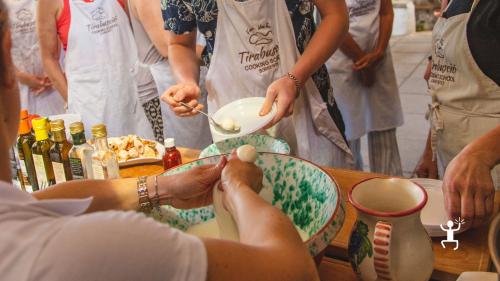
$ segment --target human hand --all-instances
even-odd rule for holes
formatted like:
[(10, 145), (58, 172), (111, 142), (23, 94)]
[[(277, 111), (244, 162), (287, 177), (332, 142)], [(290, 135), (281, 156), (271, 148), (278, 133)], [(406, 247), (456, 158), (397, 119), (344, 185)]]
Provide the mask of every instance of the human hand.
[(196, 111), (181, 105), (179, 102), (183, 102), (199, 110), (203, 110), (203, 105), (198, 103), (201, 93), (200, 89), (198, 85), (194, 83), (181, 83), (171, 87), (162, 95), (161, 99), (169, 105), (176, 115), (183, 117), (193, 116), (199, 114)]
[(466, 221), (465, 228), (477, 227), (487, 222), (493, 211), (495, 192), (491, 174), (491, 167), (482, 161), (481, 158), (465, 153), (461, 153), (450, 162), (446, 170), (443, 181), (443, 190), (446, 210), (450, 219), (462, 218)]
[(297, 90), (295, 82), (291, 79), (285, 76), (277, 80), (276, 80), (268, 87), (265, 100), (260, 112), (260, 116), (265, 116), (271, 111), (273, 103), (276, 102), (277, 106), (277, 111), (276, 115), (273, 119), (265, 128), (269, 128), (273, 126), (277, 123), (284, 117), (293, 114), (294, 105), (295, 99), (297, 95)]
[(25, 85), (36, 92), (40, 90), (40, 89), (44, 89), (47, 85), (47, 83), (46, 76), (33, 75), (25, 72), (17, 72), (17, 76), (20, 83)]
[(245, 188), (250, 188), (258, 194), (262, 188), (262, 184), (263, 174), (262, 170), (253, 163), (249, 163), (241, 161), (237, 156), (235, 151), (232, 152), (231, 157), (226, 166), (222, 172), (221, 181), (221, 187), (225, 193), (224, 200), (226, 206), (229, 199), (228, 196), (233, 193), (240, 189)]
[[(217, 181), (220, 179), (222, 171), (226, 165), (227, 161), (226, 157), (223, 156), (217, 165), (208, 165), (198, 166), (186, 172), (166, 177), (161, 177), (167, 180), (165, 181), (159, 177), (158, 180), (159, 190), (161, 202), (162, 194), (166, 194), (171, 198), (169, 203), (175, 208), (184, 209), (189, 209), (202, 207), (211, 204), (213, 196), (212, 194), (213, 188)], [(149, 192), (151, 196), (153, 193)]]
[(432, 159), (433, 158), (433, 154), (431, 150), (432, 149), (426, 149), (424, 152), (422, 157), (417, 167), (416, 172), (417, 176), (421, 178), (439, 179), (438, 178), (439, 174), (438, 173), (437, 161)]
[(383, 55), (381, 52), (375, 51), (376, 52), (371, 52), (364, 54), (364, 56), (354, 62), (354, 66), (353, 67), (355, 71), (359, 71), (368, 68), (372, 67), (375, 65), (382, 59)]

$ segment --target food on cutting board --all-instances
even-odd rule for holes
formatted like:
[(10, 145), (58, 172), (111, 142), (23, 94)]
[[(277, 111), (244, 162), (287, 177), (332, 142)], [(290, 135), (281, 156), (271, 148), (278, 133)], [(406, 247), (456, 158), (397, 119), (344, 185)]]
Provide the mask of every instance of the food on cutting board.
[(232, 131), (237, 131), (241, 129), (239, 122), (231, 118), (226, 118), (222, 121), (221, 125), (225, 130)]
[(143, 139), (136, 135), (130, 135), (117, 138), (109, 138), (109, 144), (110, 148), (116, 153), (120, 162), (126, 161), (130, 159), (143, 158), (158, 158), (159, 153), (156, 147), (156, 142), (148, 140)]

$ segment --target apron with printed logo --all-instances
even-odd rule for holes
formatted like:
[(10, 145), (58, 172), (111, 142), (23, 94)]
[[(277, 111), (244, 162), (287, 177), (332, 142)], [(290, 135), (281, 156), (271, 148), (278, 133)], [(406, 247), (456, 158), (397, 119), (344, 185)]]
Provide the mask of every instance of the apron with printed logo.
[[(479, 1), (475, 0), (469, 12), (453, 16), (449, 18), (439, 18), (433, 31), (432, 70), (429, 83), (432, 102), (430, 115), (431, 123), (431, 142), (433, 150), (437, 154), (440, 164), (440, 172), (444, 171), (451, 160), (468, 144), (500, 125), (500, 87), (480, 69), (473, 57), (467, 39), (467, 25), (473, 10)], [(496, 188), (500, 188), (500, 165), (491, 172)]]
[[(206, 85), (208, 93), (208, 112), (212, 114), (227, 103), (243, 98), (257, 96), (265, 97), (268, 86), (274, 81), (287, 74), (294, 66), (300, 55), (296, 45), (293, 28), (288, 10), (284, 0), (269, 1), (265, 0), (254, 0), (242, 2), (231, 0), (217, 0), (218, 10), (217, 28), (214, 51), (206, 79)], [(293, 115), (280, 121), (276, 127), (275, 136), (283, 139), (291, 146), (293, 154), (312, 161), (319, 164), (340, 167), (351, 167), (353, 163), (351, 152), (330, 115), (324, 102), (317, 88), (311, 78), (304, 83), (304, 88), (300, 95), (295, 102)]]
[[(369, 132), (386, 130), (398, 127), (403, 124), (403, 114), (390, 48), (387, 48), (385, 55), (379, 63), (374, 67), (375, 79), (374, 85), (370, 87), (362, 86), (359, 73), (353, 70), (354, 62), (339, 50), (332, 56), (326, 64), (330, 75), (335, 96), (346, 125), (346, 138), (354, 141)], [(380, 17), (379, 15), (381, 0), (346, 0), (349, 11), (349, 33), (364, 52), (369, 52), (375, 49), (378, 42)]]
[[(14, 64), (19, 71), (28, 73), (34, 75), (46, 76), (42, 63), (38, 39), (36, 32), (36, 10), (37, 0), (8, 0), (6, 3), (9, 9), (9, 14), (10, 28), (12, 40), (12, 47), (11, 52)], [(64, 113), (64, 100), (54, 88), (50, 88), (35, 96), (35, 92), (25, 85), (19, 84), (21, 103), (22, 108), (26, 108), (30, 113), (45, 116), (55, 115)]]
[(71, 19), (66, 60), (66, 74), (68, 82), (68, 112), (81, 114), (82, 120), (87, 128), (86, 133), (90, 132), (90, 127), (99, 123), (103, 123), (107, 126), (108, 136), (121, 136), (131, 134), (137, 134), (144, 138), (154, 139), (152, 129), (138, 100), (137, 89), (135, 78), (138, 65), (137, 52), (128, 17), (117, 1), (113, 0), (95, 0), (91, 2), (76, 0), (70, 0)]

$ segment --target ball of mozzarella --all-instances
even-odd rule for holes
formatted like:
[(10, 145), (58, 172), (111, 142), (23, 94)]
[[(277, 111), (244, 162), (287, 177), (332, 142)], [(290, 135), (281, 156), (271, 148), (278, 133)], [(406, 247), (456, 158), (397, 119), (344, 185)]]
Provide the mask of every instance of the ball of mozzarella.
[(221, 125), (225, 130), (229, 130), (230, 131), (234, 130), (235, 123), (233, 119), (229, 118), (225, 118), (222, 122)]
[(248, 145), (243, 145), (238, 148), (237, 151), (237, 155), (240, 160), (248, 163), (252, 163), (256, 161), (257, 157), (257, 152), (254, 146), (250, 145), (246, 144)]

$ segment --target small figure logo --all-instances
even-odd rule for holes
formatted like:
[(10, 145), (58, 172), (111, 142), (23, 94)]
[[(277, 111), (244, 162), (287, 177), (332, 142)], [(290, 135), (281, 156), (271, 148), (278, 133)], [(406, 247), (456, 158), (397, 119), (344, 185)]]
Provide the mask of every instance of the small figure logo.
[(464, 220), (460, 218), (459, 218), (455, 220), (455, 224), (459, 225), (458, 226), (457, 228), (453, 229), (454, 222), (450, 220), (446, 223), (448, 228), (444, 228), (442, 224), (440, 226), (443, 231), (447, 232), (447, 239), (441, 241), (442, 248), (446, 248), (445, 243), (455, 243), (455, 248), (452, 250), (457, 250), (459, 246), (459, 241), (454, 239), (454, 233), (460, 230), (462, 224), (466, 224)]

